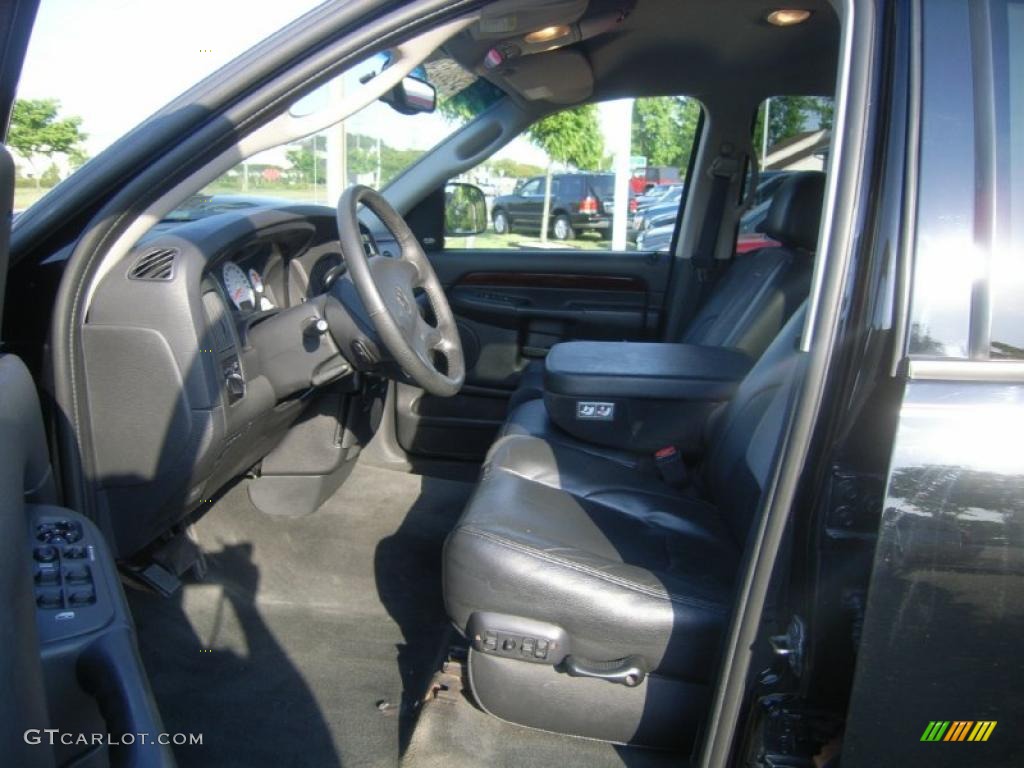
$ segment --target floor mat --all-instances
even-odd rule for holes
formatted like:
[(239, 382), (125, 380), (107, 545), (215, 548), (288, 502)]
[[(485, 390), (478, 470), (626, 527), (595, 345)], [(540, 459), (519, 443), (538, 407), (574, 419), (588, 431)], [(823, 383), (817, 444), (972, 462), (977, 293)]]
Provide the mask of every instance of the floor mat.
[(443, 607), (440, 575), (441, 545), (473, 488), (471, 484), (398, 473), (360, 465), (337, 493), (314, 515), (299, 519), (270, 517), (251, 507), (243, 483), (230, 490), (195, 527), (200, 543), (208, 557), (209, 575), (202, 583), (190, 583), (170, 600), (130, 588), (129, 598), (139, 631), (140, 649), (168, 732), (203, 733), (203, 745), (176, 748), (179, 766), (395, 766), (411, 736), (419, 701), (429, 682), (450, 631)]
[[(679, 768), (688, 764), (683, 756), (651, 750), (619, 746), (591, 740), (549, 733), (504, 722), (480, 710), (467, 693), (453, 691), (430, 701), (423, 707), (410, 744), (402, 762), (402, 768), (459, 768), (485, 765), (489, 768), (631, 768)], [(444, 675), (438, 675), (438, 681), (449, 681)]]

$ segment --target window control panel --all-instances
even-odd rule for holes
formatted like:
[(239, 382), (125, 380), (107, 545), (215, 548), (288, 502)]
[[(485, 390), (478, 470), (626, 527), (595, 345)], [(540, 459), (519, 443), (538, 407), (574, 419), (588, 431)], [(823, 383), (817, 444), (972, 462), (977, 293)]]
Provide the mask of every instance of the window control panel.
[(69, 514), (48, 514), (44, 512), (34, 514), (30, 525), (32, 565), (40, 640), (46, 642), (79, 635), (101, 627), (111, 620), (112, 608), (103, 568), (99, 567), (96, 537), (99, 535), (90, 524)]
[(525, 618), (493, 613), (479, 612), (472, 615), (467, 628), (473, 648), (479, 652), (543, 664), (559, 664), (569, 652), (568, 635), (558, 626)]
[(35, 530), (36, 546), (33, 552), (35, 567), (36, 603), (39, 608), (49, 610), (62, 610), (72, 606), (91, 605), (97, 600), (91, 572), (88, 564), (89, 550), (77, 542), (82, 541), (83, 533), (81, 524), (68, 520), (59, 520), (54, 522), (38, 523)]

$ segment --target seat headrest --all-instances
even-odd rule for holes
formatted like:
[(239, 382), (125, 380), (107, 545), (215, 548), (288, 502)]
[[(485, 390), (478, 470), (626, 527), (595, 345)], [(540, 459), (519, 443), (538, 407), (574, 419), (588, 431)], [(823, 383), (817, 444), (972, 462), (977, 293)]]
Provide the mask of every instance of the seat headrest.
[(792, 174), (781, 183), (773, 197), (766, 217), (757, 229), (784, 245), (811, 251), (816, 249), (820, 225), (826, 174), (816, 171), (806, 171)]

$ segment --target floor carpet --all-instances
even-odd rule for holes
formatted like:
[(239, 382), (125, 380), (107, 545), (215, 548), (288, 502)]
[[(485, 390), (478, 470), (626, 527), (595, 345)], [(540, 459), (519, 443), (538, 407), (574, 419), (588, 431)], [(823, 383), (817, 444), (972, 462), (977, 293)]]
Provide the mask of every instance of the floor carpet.
[(203, 582), (191, 581), (171, 599), (131, 587), (127, 593), (138, 628), (140, 651), (168, 732), (202, 733), (203, 745), (177, 747), (174, 754), (181, 768), (381, 766), (406, 768), (548, 766), (563, 768), (680, 765), (666, 755), (540, 732), (505, 723), (480, 711), (466, 695), (421, 704), (454, 634), (444, 612), (441, 590), (441, 546), (472, 490), (472, 484), (406, 474), (359, 464), (340, 490), (313, 515), (299, 519), (267, 516), (251, 506), (243, 482), (226, 493), (194, 527), (210, 569)]
[(140, 650), (168, 731), (203, 733), (203, 745), (178, 747), (176, 757), (180, 766), (396, 766), (410, 739), (419, 703), (446, 646), (450, 628), (444, 613), (440, 584), (441, 546), (473, 487), (469, 484), (359, 466), (335, 495), (315, 514), (301, 519), (270, 517), (251, 506), (243, 483), (228, 491), (194, 527), (210, 570), (204, 581), (189, 583), (171, 599), (129, 588), (129, 600), (138, 626)]
[(683, 768), (688, 764), (685, 757), (658, 751), (618, 746), (602, 742), (544, 732), (505, 722), (485, 713), (474, 704), (468, 694), (461, 694), (450, 700), (440, 699), (432, 700), (424, 706), (402, 763), (402, 768), (443, 768), (479, 766), (498, 768)]

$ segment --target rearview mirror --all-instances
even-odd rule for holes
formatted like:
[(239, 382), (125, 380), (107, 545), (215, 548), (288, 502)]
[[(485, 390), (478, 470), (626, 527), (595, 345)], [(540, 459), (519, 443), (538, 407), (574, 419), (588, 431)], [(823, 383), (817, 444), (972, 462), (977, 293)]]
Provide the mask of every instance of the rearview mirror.
[(451, 182), (445, 186), (445, 236), (469, 236), (483, 233), (487, 230), (488, 222), (486, 197), (481, 189), (471, 184)]
[(403, 78), (401, 82), (380, 99), (399, 112), (407, 115), (433, 112), (436, 107), (436, 89), (428, 81), (410, 75)]

